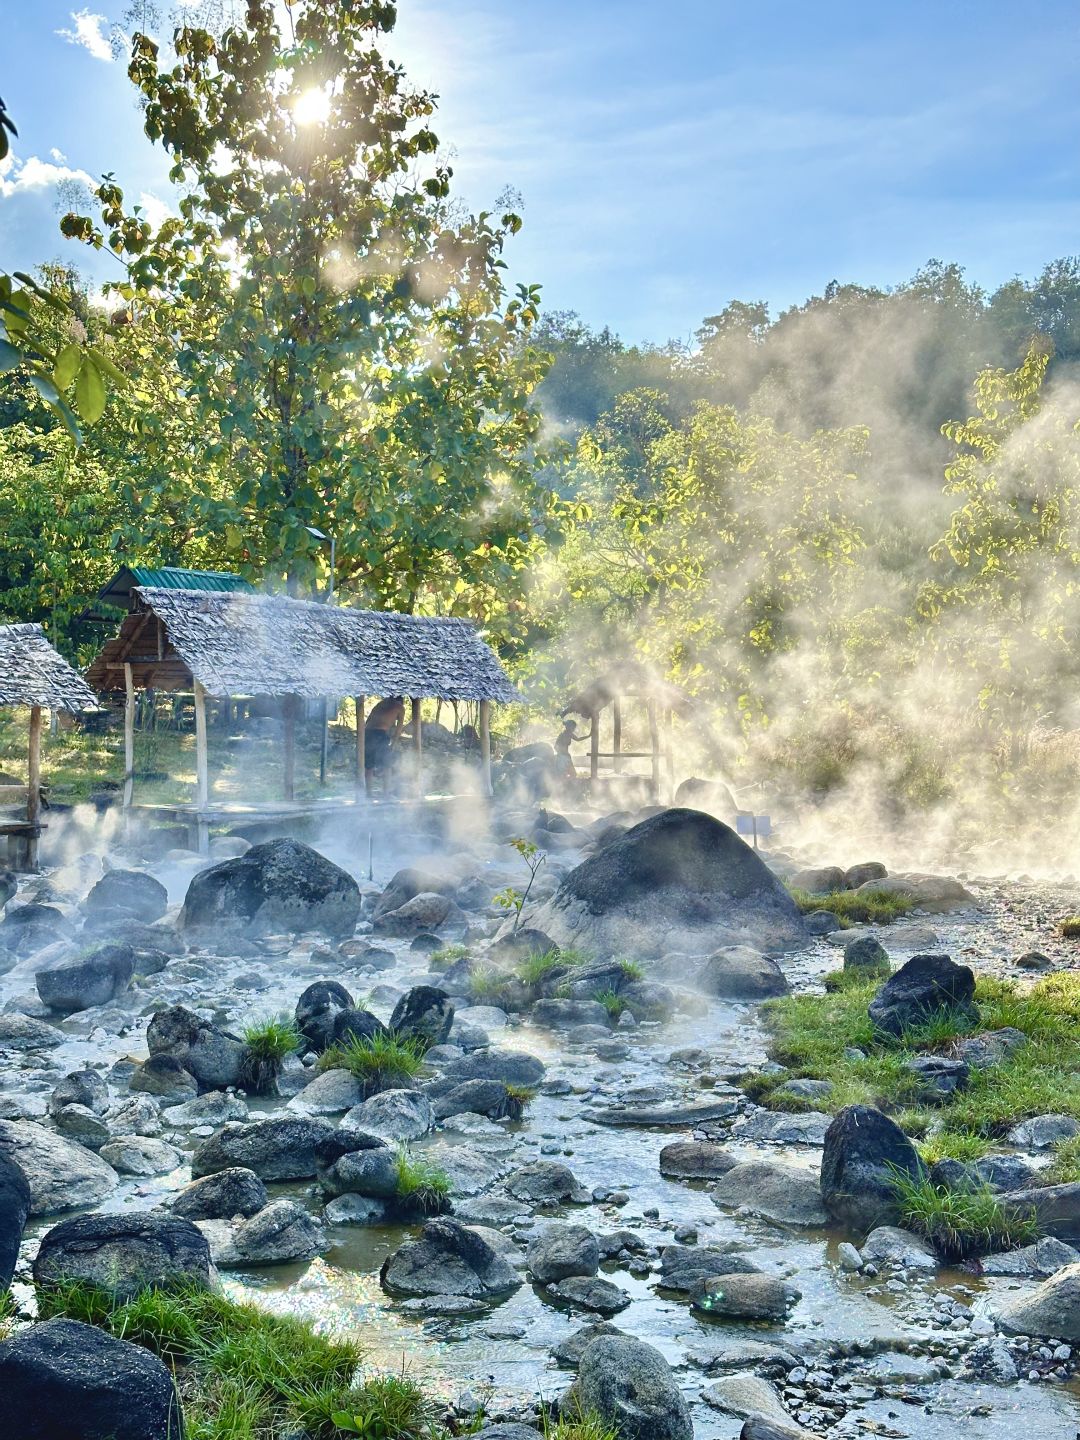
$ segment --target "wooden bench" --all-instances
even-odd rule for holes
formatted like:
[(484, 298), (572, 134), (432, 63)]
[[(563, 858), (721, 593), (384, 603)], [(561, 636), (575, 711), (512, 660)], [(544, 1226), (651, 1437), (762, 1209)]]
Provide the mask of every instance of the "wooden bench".
[(0, 821), (0, 837), (6, 837), (7, 845), (7, 865), (14, 871), (22, 873), (31, 873), (37, 870), (38, 841), (44, 826), (37, 822), (23, 821)]

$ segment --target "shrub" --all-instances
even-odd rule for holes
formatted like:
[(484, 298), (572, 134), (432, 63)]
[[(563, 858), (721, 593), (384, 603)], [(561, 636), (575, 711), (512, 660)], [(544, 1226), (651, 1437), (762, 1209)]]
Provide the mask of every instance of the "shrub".
[(297, 1051), (306, 1042), (293, 1022), (287, 1016), (254, 1023), (243, 1030), (244, 1050), (241, 1059), (238, 1080), (240, 1087), (253, 1094), (263, 1096), (276, 1094), (276, 1082), (286, 1058)]
[(506, 1097), (500, 1118), (508, 1118), (515, 1121), (521, 1120), (525, 1110), (535, 1097), (537, 1092), (534, 1088), (513, 1084), (505, 1084)]
[(393, 1088), (408, 1088), (423, 1068), (424, 1047), (419, 1040), (395, 1036), (387, 1031), (364, 1037), (354, 1037), (328, 1048), (318, 1060), (318, 1070), (345, 1069), (357, 1079), (368, 1096)]
[(1014, 1248), (1035, 1241), (1039, 1229), (1033, 1218), (1010, 1212), (987, 1185), (955, 1190), (933, 1184), (927, 1179), (917, 1180), (906, 1172), (896, 1169), (893, 1178), (894, 1189), (900, 1204), (902, 1225), (929, 1240), (945, 1261), (959, 1261), (990, 1252)]

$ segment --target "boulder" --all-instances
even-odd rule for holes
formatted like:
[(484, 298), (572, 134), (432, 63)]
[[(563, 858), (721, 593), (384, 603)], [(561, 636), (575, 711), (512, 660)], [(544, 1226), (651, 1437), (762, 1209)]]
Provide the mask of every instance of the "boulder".
[(192, 1221), (212, 1219), (229, 1219), (237, 1216), (250, 1217), (264, 1208), (269, 1202), (267, 1191), (261, 1179), (251, 1170), (241, 1167), (232, 1167), (194, 1180), (175, 1195), (169, 1203), (169, 1208), (173, 1214)]
[(1080, 1341), (1080, 1264), (1072, 1264), (1061, 1270), (1032, 1290), (1007, 1297), (999, 1303), (996, 1317), (999, 1325), (1008, 1332), (1055, 1339), (1075, 1344)]
[(844, 873), (842, 888), (846, 890), (856, 890), (862, 887), (871, 887), (877, 882), (885, 879), (888, 874), (887, 868), (879, 862), (864, 862), (848, 868)]
[(910, 1140), (891, 1119), (873, 1107), (856, 1105), (844, 1108), (832, 1120), (825, 1135), (820, 1174), (821, 1191), (825, 1209), (838, 1222), (865, 1233), (880, 1225), (896, 1224), (901, 1216), (895, 1194), (894, 1171), (899, 1170), (916, 1179), (925, 1179), (926, 1168)]
[(933, 1246), (927, 1241), (909, 1231), (892, 1226), (884, 1225), (871, 1230), (861, 1249), (861, 1262), (909, 1270), (934, 1272), (938, 1269), (939, 1259)]
[(693, 1245), (668, 1245), (661, 1251), (661, 1288), (686, 1293), (697, 1291), (705, 1281), (720, 1276), (761, 1273), (758, 1268), (742, 1254)]
[(1009, 1144), (1031, 1151), (1049, 1150), (1059, 1144), (1080, 1134), (1080, 1122), (1066, 1114), (1045, 1114), (1030, 1118), (1013, 1127), (1005, 1137)]
[(48, 1105), (49, 1113), (55, 1117), (65, 1106), (72, 1104), (81, 1105), (96, 1114), (102, 1114), (107, 1110), (109, 1103), (108, 1087), (104, 1079), (94, 1070), (86, 1069), (68, 1073), (54, 1088), (50, 1095)]
[(932, 913), (943, 913), (968, 905), (974, 898), (958, 880), (947, 877), (912, 874), (903, 876), (876, 877), (866, 882), (858, 889), (880, 892), (909, 899), (920, 909)]
[(106, 913), (128, 917), (150, 924), (162, 917), (168, 908), (168, 893), (166, 887), (150, 875), (140, 871), (116, 869), (106, 872), (90, 890), (81, 907), (88, 916)]
[(0, 1159), (13, 1163), (24, 1175), (31, 1194), (30, 1212), (32, 1216), (47, 1215), (98, 1204), (116, 1188), (119, 1178), (113, 1169), (87, 1148), (29, 1121), (0, 1121)]
[(697, 1179), (719, 1179), (738, 1164), (737, 1159), (715, 1142), (689, 1140), (671, 1142), (662, 1148), (659, 1159), (660, 1174), (670, 1178)]
[(386, 914), (397, 910), (421, 894), (436, 894), (448, 896), (455, 890), (457, 882), (447, 877), (413, 868), (405, 868), (396, 872), (376, 901), (373, 916), (376, 921)]
[(373, 923), (375, 933), (408, 938), (426, 932), (436, 931), (454, 916), (462, 918), (450, 896), (431, 892), (418, 894), (395, 910), (377, 913)]
[(769, 1322), (781, 1322), (800, 1297), (800, 1292), (777, 1276), (758, 1273), (733, 1273), (704, 1280), (692, 1293), (694, 1309), (722, 1318)]
[(790, 990), (789, 984), (777, 963), (747, 946), (732, 946), (716, 951), (705, 962), (696, 981), (707, 994), (726, 1000), (756, 1001), (787, 994)]
[(533, 1238), (528, 1247), (526, 1258), (528, 1267), (536, 1281), (542, 1284), (556, 1283), (572, 1276), (593, 1276), (598, 1272), (600, 1257), (597, 1239), (589, 1229), (581, 1225), (559, 1224), (548, 1226)]
[(739, 807), (731, 788), (723, 781), (698, 777), (690, 777), (680, 783), (675, 793), (674, 804), (699, 810), (730, 822), (736, 817)]
[(83, 953), (72, 955), (38, 969), (35, 976), (36, 987), (43, 1004), (55, 1011), (67, 1014), (107, 1004), (128, 988), (135, 972), (136, 956), (130, 946), (104, 944)]
[(431, 1101), (425, 1095), (415, 1090), (395, 1089), (377, 1093), (350, 1110), (341, 1123), (343, 1128), (356, 1129), (389, 1142), (405, 1142), (419, 1139), (433, 1128), (434, 1118)]
[(327, 1115), (342, 1114), (361, 1104), (366, 1096), (366, 1086), (349, 1071), (341, 1068), (333, 1068), (315, 1075), (286, 1105), (289, 1110), (308, 1114)]
[(25, 1015), (14, 1012), (0, 1013), (0, 1051), (8, 1053), (32, 1051), (57, 1047), (65, 1038), (64, 1034), (52, 1025)]
[(31, 1210), (32, 1196), (25, 1176), (17, 1164), (0, 1150), (0, 1293), (6, 1290), (11, 1281), (19, 1250), (23, 1229)]
[(536, 1160), (516, 1169), (507, 1176), (504, 1187), (514, 1198), (537, 1205), (551, 1206), (571, 1202), (586, 1203), (590, 1197), (588, 1193), (578, 1182), (568, 1167), (558, 1162), (547, 1160)]
[(151, 1056), (165, 1055), (172, 1058), (195, 1079), (200, 1091), (210, 1091), (236, 1085), (240, 1078), (244, 1044), (241, 1039), (200, 1018), (179, 1004), (153, 1014), (147, 1028), (146, 1039)]
[(110, 1139), (110, 1130), (105, 1121), (85, 1106), (70, 1104), (59, 1110), (54, 1119), (55, 1130), (57, 1134), (83, 1145), (92, 1150), (97, 1151)]
[(969, 1067), (964, 1061), (937, 1054), (919, 1055), (907, 1062), (904, 1068), (918, 1081), (917, 1098), (922, 1104), (936, 1105), (947, 1103), (955, 1094), (967, 1088), (970, 1075)]
[(444, 1093), (456, 1084), (475, 1079), (495, 1080), (507, 1085), (534, 1088), (540, 1085), (545, 1073), (544, 1063), (537, 1057), (523, 1052), (496, 1050), (482, 1050), (467, 1055), (446, 1067), (438, 1090), (433, 1089), (433, 1093)]
[(314, 930), (334, 935), (351, 934), (360, 915), (361, 899), (358, 885), (349, 874), (310, 847), (292, 839), (279, 839), (256, 845), (241, 856), (228, 859), (195, 875), (190, 882), (179, 920), (181, 929), (240, 927), (257, 932)]
[(586, 1347), (581, 1357), (577, 1377), (564, 1408), (572, 1414), (575, 1403), (584, 1411), (593, 1411), (624, 1440), (693, 1440), (694, 1429), (687, 1404), (666, 1360), (656, 1349), (636, 1339), (620, 1336), (601, 1336)]
[(225, 1261), (220, 1256), (217, 1262), (235, 1266), (282, 1264), (308, 1260), (321, 1253), (325, 1245), (322, 1226), (295, 1200), (279, 1199), (267, 1205), (250, 1218), (243, 1220), (233, 1231)]
[(43, 1236), (33, 1267), (34, 1284), (41, 1291), (72, 1281), (84, 1282), (122, 1303), (146, 1287), (165, 1288), (171, 1285), (194, 1285), (209, 1288), (211, 1281), (211, 1259), (208, 1244), (194, 1224), (183, 1218), (147, 1212), (128, 1212), (121, 1214), (82, 1215), (57, 1224)]
[(1080, 1181), (1054, 1185), (1034, 1186), (1019, 1190), (1010, 1190), (1001, 1195), (1001, 1203), (1020, 1216), (1033, 1219), (1042, 1234), (1070, 1240), (1080, 1237)]
[(753, 1160), (734, 1165), (717, 1183), (711, 1192), (714, 1203), (721, 1207), (736, 1208), (776, 1223), (800, 1227), (819, 1228), (827, 1223), (827, 1217), (822, 1201), (820, 1185), (816, 1175), (797, 1166)]
[(488, 949), (486, 959), (497, 968), (513, 970), (533, 959), (547, 955), (558, 949), (551, 937), (544, 932), (528, 926), (522, 926), (517, 930), (494, 940)]
[(844, 970), (861, 972), (871, 976), (877, 974), (889, 974), (891, 967), (888, 952), (874, 936), (865, 935), (852, 940), (844, 947)]
[(796, 1424), (783, 1404), (775, 1387), (765, 1379), (749, 1372), (739, 1372), (723, 1377), (704, 1391), (702, 1398), (715, 1409), (743, 1420), (755, 1417), (769, 1420), (777, 1424), (790, 1426)]
[(350, 1194), (381, 1201), (394, 1200), (398, 1196), (399, 1173), (397, 1152), (377, 1137), (345, 1129), (338, 1129), (322, 1139), (316, 1147), (316, 1173), (321, 1190), (332, 1197)]
[(983, 1275), (1010, 1276), (1040, 1278), (1051, 1276), (1068, 1266), (1080, 1264), (1080, 1250), (1051, 1236), (1045, 1236), (1033, 1244), (1009, 1251), (980, 1258), (980, 1270)]
[(518, 1288), (521, 1283), (510, 1263), (479, 1234), (449, 1217), (441, 1217), (427, 1222), (417, 1239), (407, 1241), (384, 1262), (380, 1274), (382, 1286), (389, 1294), (417, 1296), (451, 1295), (477, 1299), (495, 1299), (504, 1297)]
[(388, 1027), (369, 1011), (357, 1008), (347, 1008), (334, 1014), (331, 1029), (332, 1045), (345, 1045), (357, 1040), (368, 1039), (377, 1035), (384, 1035), (388, 1033)]
[(612, 1282), (597, 1276), (572, 1276), (547, 1287), (547, 1295), (568, 1305), (602, 1315), (613, 1315), (626, 1308), (631, 1302), (631, 1296)]
[(202, 1095), (168, 1107), (163, 1111), (163, 1119), (171, 1125), (189, 1128), (206, 1125), (213, 1126), (221, 1125), (229, 1121), (240, 1121), (248, 1118), (249, 1110), (246, 1102), (239, 1094), (211, 1091)]
[(402, 1040), (414, 1042), (426, 1050), (445, 1042), (450, 1033), (454, 1018), (454, 1007), (445, 992), (426, 985), (420, 985), (409, 990), (396, 1004), (390, 1018), (389, 1029)]
[(144, 1062), (136, 1066), (129, 1081), (129, 1089), (134, 1092), (152, 1095), (175, 1104), (194, 1098), (198, 1093), (198, 1084), (195, 1078), (184, 1066), (179, 1059), (170, 1054), (160, 1053), (151, 1056)]
[(805, 943), (805, 928), (792, 898), (755, 852), (725, 824), (699, 811), (677, 808), (656, 813), (590, 857), (564, 877), (555, 895), (529, 915), (528, 924), (549, 934), (559, 945), (580, 947), (600, 957), (615, 955), (659, 956), (674, 949), (705, 954), (716, 948), (717, 930), (728, 932), (762, 948), (775, 949)]
[(118, 1174), (144, 1178), (168, 1174), (181, 1164), (181, 1154), (175, 1147), (160, 1139), (136, 1135), (117, 1138), (101, 1145), (99, 1154)]
[(845, 871), (835, 866), (799, 870), (793, 875), (790, 882), (792, 888), (805, 891), (815, 895), (825, 895), (845, 889)]
[(250, 1169), (265, 1182), (312, 1178), (316, 1173), (315, 1148), (319, 1141), (333, 1133), (333, 1126), (318, 1117), (293, 1117), (289, 1116), (239, 1123), (229, 1123), (197, 1148), (191, 1158), (192, 1176), (197, 1177), (236, 1167)]
[(353, 1009), (355, 1003), (349, 991), (340, 983), (330, 980), (321, 980), (311, 984), (302, 992), (295, 1006), (295, 1024), (313, 1051), (320, 1054), (334, 1041), (334, 1023), (337, 1016), (343, 1012)]
[(169, 1369), (145, 1347), (112, 1337), (99, 1327), (56, 1317), (18, 1331), (0, 1345), (0, 1390), (9, 1419), (18, 1428), (8, 1432), (16, 1440), (171, 1440), (184, 1434), (180, 1405)]
[(964, 1024), (973, 1027), (979, 1023), (979, 1013), (974, 1001), (975, 979), (970, 966), (955, 964), (947, 955), (915, 955), (887, 980), (868, 1007), (869, 1016), (878, 1032), (899, 1037), (905, 1030), (923, 1025), (943, 1011), (948, 1011)]

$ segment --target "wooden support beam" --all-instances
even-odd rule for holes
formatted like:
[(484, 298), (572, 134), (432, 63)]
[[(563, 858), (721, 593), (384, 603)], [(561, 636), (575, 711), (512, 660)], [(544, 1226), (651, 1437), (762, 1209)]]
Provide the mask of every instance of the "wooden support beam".
[(133, 796), (134, 768), (134, 737), (136, 706), (136, 700), (132, 667), (129, 662), (124, 662), (125, 697), (124, 722), (124, 750), (125, 770), (122, 808), (130, 809)]
[(590, 778), (595, 781), (598, 777), (599, 769), (599, 729), (600, 711), (594, 710), (590, 716), (591, 723), (590, 740)]
[(621, 755), (622, 745), (622, 720), (621, 697), (615, 696), (613, 700), (613, 768), (616, 773), (621, 773), (623, 767)]
[(355, 697), (356, 715), (356, 787), (358, 795), (367, 793), (366, 776), (366, 750), (365, 715), (366, 697), (361, 695)]
[(651, 763), (651, 782), (654, 801), (658, 800), (659, 794), (660, 770), (660, 746), (657, 716), (657, 708), (655, 700), (651, 699), (647, 703), (647, 709), (650, 739)]
[(195, 727), (196, 741), (196, 804), (200, 807), (207, 806), (209, 799), (208, 750), (206, 708), (206, 693), (201, 683), (196, 680), (194, 686)]
[(295, 795), (295, 697), (291, 695), (283, 696), (282, 707), (284, 734), (284, 771), (283, 792), (285, 801), (294, 801)]
[(665, 734), (665, 748), (667, 787), (667, 803), (673, 803), (675, 791), (675, 766), (673, 729), (674, 721), (674, 711), (669, 708), (666, 713)]
[(40, 773), (42, 710), (40, 706), (33, 706), (30, 711), (28, 746), (28, 778), (27, 821), (31, 824), (38, 823), (40, 812)]
[(411, 722), (416, 765), (415, 790), (418, 798), (422, 798), (424, 792), (423, 781), (423, 754), (421, 708), (421, 700), (414, 697), (411, 701)]
[(481, 700), (479, 706), (479, 730), (480, 734), (482, 790), (484, 795), (489, 798), (492, 794), (490, 712), (490, 700)]

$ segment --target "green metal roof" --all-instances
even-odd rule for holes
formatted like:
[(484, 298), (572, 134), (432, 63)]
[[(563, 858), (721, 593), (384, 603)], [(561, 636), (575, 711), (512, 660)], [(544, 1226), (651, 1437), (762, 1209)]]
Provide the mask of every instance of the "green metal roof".
[(133, 586), (144, 586), (162, 589), (214, 592), (233, 592), (254, 593), (254, 587), (245, 579), (232, 573), (169, 567), (155, 568), (135, 565), (123, 567), (99, 593), (99, 598), (107, 602), (127, 604)]

